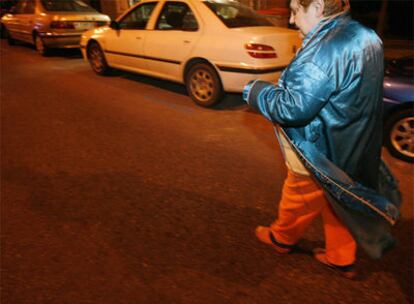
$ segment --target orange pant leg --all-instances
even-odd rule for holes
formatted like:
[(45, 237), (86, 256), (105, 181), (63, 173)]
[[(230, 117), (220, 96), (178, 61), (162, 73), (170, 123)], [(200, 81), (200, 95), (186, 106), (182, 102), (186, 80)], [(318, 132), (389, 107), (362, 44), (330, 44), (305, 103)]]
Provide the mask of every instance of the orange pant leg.
[(278, 218), (271, 226), (272, 231), (277, 241), (284, 244), (295, 244), (303, 235), (306, 229), (309, 225), (318, 215), (322, 215), (325, 234), (325, 238), (327, 254), (327, 258), (330, 263), (337, 265), (345, 265), (352, 264), (355, 260), (356, 244), (346, 227), (340, 222), (331, 209), (322, 189), (311, 177), (296, 175), (288, 169), (288, 175), (284, 182), (281, 200), (279, 204)]
[(347, 265), (353, 264), (355, 260), (357, 245), (355, 241), (349, 231), (336, 216), (328, 202), (322, 211), (322, 215), (325, 234), (326, 257), (327, 261), (333, 264), (342, 266)]

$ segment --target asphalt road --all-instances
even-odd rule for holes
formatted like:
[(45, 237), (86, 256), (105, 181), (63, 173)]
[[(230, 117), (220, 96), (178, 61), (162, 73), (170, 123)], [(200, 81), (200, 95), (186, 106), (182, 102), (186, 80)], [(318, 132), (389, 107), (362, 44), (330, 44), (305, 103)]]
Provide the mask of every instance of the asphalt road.
[(205, 109), (195, 106), (186, 95), (183, 86), (126, 73), (118, 73), (112, 77), (97, 77), (76, 52), (58, 52), (47, 58), (40, 57), (28, 46), (9, 47), (3, 40), (1, 46), (1, 266), (1, 304), (150, 303), (248, 303), (413, 303), (413, 165), (394, 160), (384, 151), (384, 156), (399, 179), (404, 197), (401, 221), (392, 229), (400, 245), (381, 260), (371, 260), (363, 252), (359, 253), (358, 268), (360, 275), (358, 281), (348, 281), (314, 261), (308, 252), (314, 247), (323, 245), (322, 229), (319, 220), (313, 224), (300, 244), (305, 251), (281, 257), (255, 239), (254, 228), (260, 224), (268, 224), (273, 220), (285, 170), (270, 123), (247, 108), (238, 94), (228, 96), (221, 106), (214, 109)]

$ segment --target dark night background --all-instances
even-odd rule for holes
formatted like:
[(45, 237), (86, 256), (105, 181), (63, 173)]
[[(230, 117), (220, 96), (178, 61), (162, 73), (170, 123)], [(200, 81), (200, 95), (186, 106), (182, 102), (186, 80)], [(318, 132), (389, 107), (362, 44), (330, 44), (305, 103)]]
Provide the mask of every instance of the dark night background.
[[(404, 39), (414, 40), (414, 0), (388, 0), (385, 19), (383, 36), (387, 38)], [(368, 26), (374, 29), (377, 29), (377, 25), (382, 5), (384, 1), (374, 0), (351, 0), (351, 10), (353, 17)]]
[[(380, 32), (379, 33), (383, 38), (392, 39), (414, 40), (414, 0), (350, 0), (351, 4), (351, 11), (354, 18), (364, 24)], [(289, 7), (289, 0), (254, 0), (253, 2), (255, 7), (261, 7), (261, 9), (268, 9), (274, 7)], [(0, 7), (2, 11), (10, 7), (16, 0), (0, 0)], [(101, 2), (98, 0), (85, 0), (92, 6), (99, 11), (101, 11)], [(379, 26), (379, 22), (382, 8), (385, 12), (383, 25)], [(386, 6), (384, 10), (384, 2)]]

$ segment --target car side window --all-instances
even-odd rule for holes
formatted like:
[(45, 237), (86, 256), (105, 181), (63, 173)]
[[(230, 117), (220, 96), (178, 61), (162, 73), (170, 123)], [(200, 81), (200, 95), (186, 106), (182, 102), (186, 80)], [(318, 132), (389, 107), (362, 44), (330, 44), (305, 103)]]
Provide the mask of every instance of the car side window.
[(181, 2), (167, 2), (163, 8), (156, 24), (155, 29), (160, 30), (173, 30), (194, 31), (198, 31), (198, 24), (194, 15), (192, 11), (189, 6), (185, 3)]
[(120, 25), (120, 29), (145, 29), (153, 10), (157, 4), (157, 2), (152, 2), (150, 3), (145, 3), (137, 7), (121, 20), (119, 24)]

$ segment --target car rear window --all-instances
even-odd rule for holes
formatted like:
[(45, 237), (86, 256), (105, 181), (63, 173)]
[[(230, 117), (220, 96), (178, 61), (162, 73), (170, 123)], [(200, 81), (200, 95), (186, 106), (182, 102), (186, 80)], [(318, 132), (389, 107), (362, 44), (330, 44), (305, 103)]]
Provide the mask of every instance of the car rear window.
[(227, 27), (232, 28), (244, 27), (267, 26), (273, 26), (273, 24), (264, 17), (257, 14), (253, 10), (246, 6), (234, 1), (222, 1), (218, 2), (214, 1), (204, 1), (204, 4), (211, 9), (211, 10)]
[(41, 2), (43, 6), (47, 11), (72, 12), (95, 12), (95, 10), (91, 7), (82, 1), (78, 0), (42, 0)]

